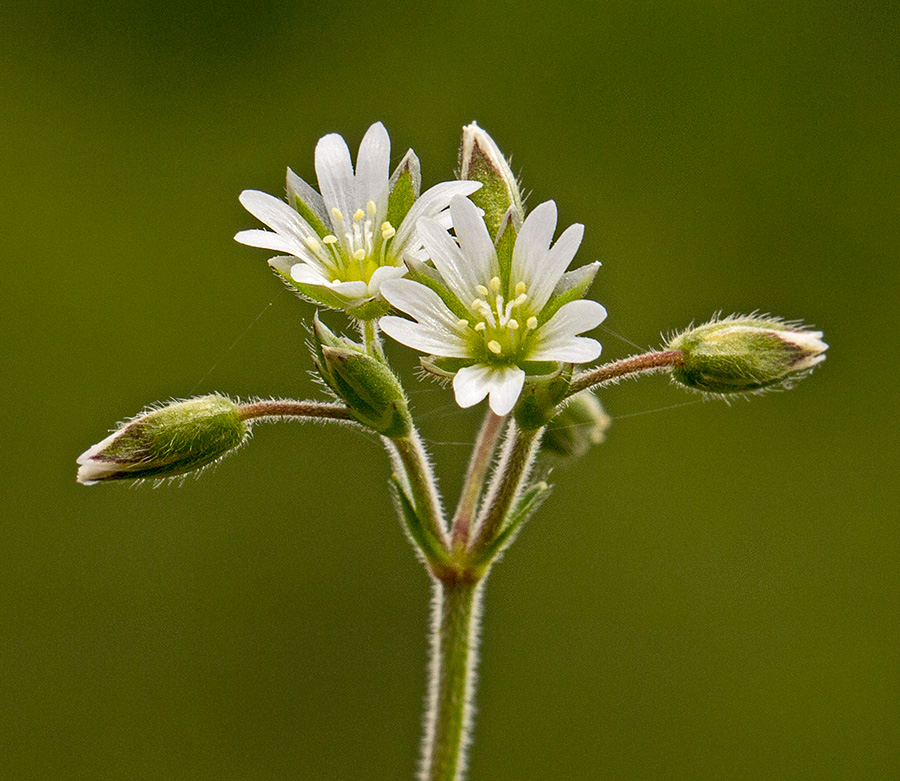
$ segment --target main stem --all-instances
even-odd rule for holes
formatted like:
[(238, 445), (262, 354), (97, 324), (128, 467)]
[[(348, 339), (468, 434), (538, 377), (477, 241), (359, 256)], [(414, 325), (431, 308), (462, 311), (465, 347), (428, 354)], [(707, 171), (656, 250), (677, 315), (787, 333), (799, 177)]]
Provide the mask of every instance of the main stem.
[(435, 581), (435, 594), (433, 616), (429, 703), (419, 779), (423, 781), (460, 781), (463, 777), (470, 730), (479, 634), (480, 599), (484, 580)]

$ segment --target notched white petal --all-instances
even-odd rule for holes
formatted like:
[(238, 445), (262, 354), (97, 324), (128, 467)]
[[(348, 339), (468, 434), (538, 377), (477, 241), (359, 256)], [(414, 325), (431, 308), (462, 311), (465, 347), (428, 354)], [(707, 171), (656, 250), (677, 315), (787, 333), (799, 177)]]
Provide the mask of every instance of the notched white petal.
[(468, 347), (465, 341), (450, 331), (430, 322), (418, 323), (396, 316), (388, 315), (380, 319), (379, 326), (383, 332), (396, 341), (419, 351), (437, 356), (462, 358), (468, 356)]

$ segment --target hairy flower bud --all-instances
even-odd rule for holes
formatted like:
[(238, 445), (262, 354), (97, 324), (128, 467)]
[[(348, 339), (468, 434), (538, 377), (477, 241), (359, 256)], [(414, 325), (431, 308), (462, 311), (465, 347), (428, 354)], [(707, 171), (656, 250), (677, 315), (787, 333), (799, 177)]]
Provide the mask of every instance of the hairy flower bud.
[(672, 380), (690, 388), (713, 394), (724, 394), (752, 392), (779, 385), (785, 385), (804, 376), (824, 359), (828, 345), (822, 341), (823, 332), (807, 330), (776, 318), (756, 316), (734, 316), (689, 329), (670, 340), (667, 347), (684, 351), (683, 365), (674, 368)]
[(225, 396), (211, 395), (168, 404), (137, 417), (78, 457), (78, 481), (86, 485), (111, 480), (171, 477), (199, 469), (214, 462), (242, 444), (249, 433), (249, 427), (241, 418), (237, 405)]
[(542, 440), (543, 447), (558, 456), (566, 458), (577, 458), (586, 454), (592, 446), (602, 443), (605, 439), (605, 434), (611, 424), (611, 419), (594, 393), (588, 390), (575, 394), (561, 411), (550, 422)]
[(485, 212), (484, 217), (492, 238), (496, 239), (504, 218), (512, 223), (516, 231), (520, 228), (524, 219), (524, 209), (517, 181), (500, 149), (486, 132), (474, 122), (464, 127), (460, 151), (459, 172), (460, 179), (481, 182), (482, 188), (468, 197)]

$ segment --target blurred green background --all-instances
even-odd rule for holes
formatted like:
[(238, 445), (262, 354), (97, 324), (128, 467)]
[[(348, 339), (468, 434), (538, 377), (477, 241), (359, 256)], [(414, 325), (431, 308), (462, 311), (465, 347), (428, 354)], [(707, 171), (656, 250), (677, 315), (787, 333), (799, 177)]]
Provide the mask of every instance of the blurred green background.
[[(426, 185), (451, 177), (461, 125), (476, 118), (512, 156), (534, 203), (555, 197), (563, 224), (587, 224), (580, 260), (604, 261), (593, 295), (609, 309), (608, 328), (641, 346), (658, 345), (659, 333), (714, 313), (762, 309), (822, 326), (832, 349), (824, 367), (792, 392), (732, 404), (696, 402), (660, 377), (613, 388), (603, 395), (614, 422), (607, 443), (556, 476), (556, 493), (496, 570), (488, 587), (472, 779), (885, 778), (900, 776), (900, 611), (895, 358), (900, 238), (900, 15), (896, 4), (683, 2), (378, 4), (98, 2), (6, 4), (0, 34), (3, 302), (3, 514), (0, 550), (0, 777), (11, 779), (411, 779), (425, 682), (428, 583), (395, 521), (385, 490), (388, 468), (377, 441), (345, 429), (261, 426), (251, 446), (199, 480), (162, 488), (76, 485), (74, 458), (116, 423), (154, 400), (218, 390), (237, 395), (315, 396), (304, 341), (312, 307), (291, 296), (265, 267), (266, 252), (236, 245), (232, 234), (256, 224), (236, 201), (243, 187), (280, 193), (287, 164), (312, 181), (314, 143), (325, 132), (341, 131), (354, 149), (368, 124), (381, 118), (392, 135), (395, 162), (410, 145), (422, 158)], [(412, 379), (413, 361), (394, 349), (449, 495), (453, 497), (480, 412), (461, 413), (441, 387)], [(607, 358), (623, 357), (634, 347), (601, 329)]]

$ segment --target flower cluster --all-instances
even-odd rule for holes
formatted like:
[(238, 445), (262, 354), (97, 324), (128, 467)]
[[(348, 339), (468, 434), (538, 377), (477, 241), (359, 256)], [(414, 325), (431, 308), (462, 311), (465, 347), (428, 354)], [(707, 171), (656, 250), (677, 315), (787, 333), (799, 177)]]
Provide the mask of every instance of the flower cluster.
[[(244, 230), (234, 237), (243, 244), (289, 253), (270, 259), (270, 266), (309, 300), (367, 322), (378, 318), (381, 329), (398, 342), (428, 354), (422, 365), (438, 374), (452, 378), (457, 403), (466, 408), (489, 396), (491, 409), (500, 416), (511, 412), (527, 380), (536, 383), (556, 376), (568, 366), (597, 359), (601, 350), (599, 342), (578, 335), (597, 326), (607, 315), (600, 303), (581, 300), (597, 273), (598, 262), (567, 272), (583, 237), (583, 225), (572, 225), (553, 243), (558, 214), (553, 201), (541, 203), (526, 219), (517, 183), (493, 139), (474, 123), (464, 129), (459, 181), (439, 183), (420, 195), (420, 167), (411, 149), (389, 178), (390, 140), (381, 122), (370, 126), (360, 145), (355, 172), (346, 142), (334, 133), (321, 138), (316, 148), (315, 167), (321, 192), (317, 192), (289, 169), (287, 176), (287, 203), (265, 193), (249, 189), (241, 194), (241, 203), (272, 230)], [(393, 307), (414, 319), (385, 315)]]

